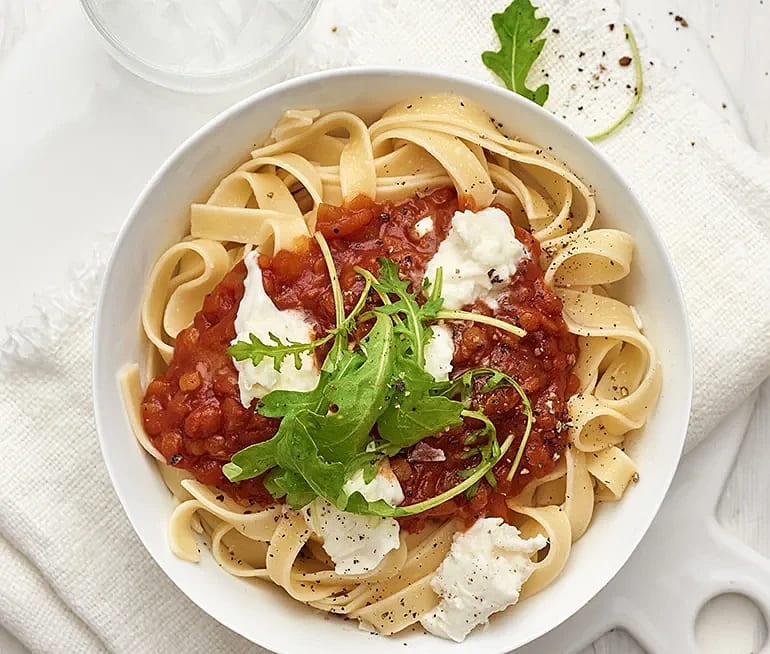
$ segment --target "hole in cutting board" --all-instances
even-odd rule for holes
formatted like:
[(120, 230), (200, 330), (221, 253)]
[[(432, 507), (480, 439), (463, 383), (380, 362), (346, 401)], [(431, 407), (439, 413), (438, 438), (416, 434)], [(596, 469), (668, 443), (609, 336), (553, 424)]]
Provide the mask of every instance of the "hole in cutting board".
[(648, 654), (627, 630), (620, 628), (609, 631), (590, 646), (581, 651), (579, 654), (617, 654), (621, 652), (624, 654)]
[(726, 593), (710, 599), (700, 610), (696, 619), (695, 634), (699, 650), (703, 654), (754, 654), (762, 648), (767, 638), (767, 625), (761, 611), (753, 601), (745, 595), (734, 593)]

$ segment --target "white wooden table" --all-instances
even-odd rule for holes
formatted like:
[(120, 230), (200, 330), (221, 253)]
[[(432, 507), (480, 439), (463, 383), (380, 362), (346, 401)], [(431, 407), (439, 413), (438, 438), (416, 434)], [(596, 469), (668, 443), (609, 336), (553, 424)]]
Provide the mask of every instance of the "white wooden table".
[[(41, 177), (41, 170), (66, 166), (66, 158), (40, 161), (35, 158), (41, 152), (65, 153), (83, 143), (78, 134), (56, 129), (77, 118), (89, 101), (92, 88), (57, 88), (56, 67), (91, 67), (105, 65), (104, 61), (81, 60), (70, 52), (60, 30), (51, 29), (60, 20), (72, 21), (72, 29), (84, 38), (97, 38), (84, 30), (82, 17), (71, 12), (71, 0), (0, 0), (0, 95), (3, 80), (22, 74), (25, 57), (48, 57), (54, 72), (38, 87), (30, 85), (29, 93), (38, 94), (41, 130), (29, 144), (30, 157), (22, 160), (5, 160), (3, 134), (0, 128), (0, 195), (7, 193), (34, 201), (38, 216), (48, 216), (35, 221), (9, 221), (4, 226), (6, 240), (0, 248), (0, 289), (6, 306), (16, 307), (15, 316), (31, 312), (35, 293), (58, 286), (72, 263), (87, 257), (98, 234), (114, 231), (123, 215), (105, 216), (103, 224), (70, 222), (67, 226), (56, 225), (56, 205), (62, 202), (82, 202), (86, 207), (105, 202), (98, 188), (89, 191), (96, 196), (87, 196), (66, 175)], [(723, 113), (733, 126), (737, 136), (770, 155), (770, 41), (770, 0), (626, 0), (622, 2), (643, 40), (643, 45), (685, 76), (689, 82), (715, 110)], [(766, 557), (770, 555), (770, 512), (765, 481), (770, 477), (770, 457), (766, 454), (770, 431), (770, 381), (763, 385), (736, 464), (720, 502), (718, 514), (721, 524)], [(758, 650), (767, 634), (760, 616), (732, 597), (704, 610), (698, 633), (703, 653), (747, 654)], [(645, 651), (627, 634), (619, 630), (605, 635), (581, 654), (635, 653)], [(176, 134), (165, 140), (141, 145), (143, 158), (161, 162), (178, 142)], [(227, 99), (200, 100), (200, 116), (190, 115), (188, 126), (181, 126), (180, 133), (191, 132), (203, 116), (228, 103)], [(0, 654), (20, 654), (25, 650), (0, 628)], [(0, 125), (14, 124), (13, 98), (0, 97)], [(137, 112), (136, 120), (153, 120), (141, 114), (142, 85), (136, 83), (137, 107), (114, 107), (115, 114)], [(142, 175), (122, 181), (130, 197), (136, 194), (151, 171), (146, 169)], [(28, 268), (29, 250), (8, 245), (25, 242), (36, 248), (35, 260), (41, 264)], [(135, 144), (123, 144), (116, 135), (116, 150), (129, 157)], [(13, 321), (6, 312), (0, 315), (0, 331)], [(3, 187), (2, 180), (13, 171), (14, 188)], [(42, 228), (55, 237), (41, 242), (38, 236)], [(52, 96), (67, 99), (54, 107), (46, 101)], [(687, 28), (674, 20), (677, 15), (686, 18)], [(94, 125), (93, 129), (109, 134), (109, 127)], [(15, 271), (26, 269), (23, 280)]]

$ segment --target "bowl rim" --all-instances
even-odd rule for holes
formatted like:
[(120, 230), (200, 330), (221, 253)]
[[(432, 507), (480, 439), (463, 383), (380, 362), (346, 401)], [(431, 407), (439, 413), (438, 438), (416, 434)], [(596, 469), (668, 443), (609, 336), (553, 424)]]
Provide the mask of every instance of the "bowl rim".
[[(205, 605), (189, 595), (183, 586), (183, 580), (168, 572), (147, 542), (146, 538), (127, 509), (126, 494), (118, 481), (117, 468), (108, 454), (108, 433), (98, 398), (100, 385), (105, 382), (100, 371), (99, 338), (105, 323), (104, 307), (117, 260), (126, 246), (125, 242), (135, 220), (147, 199), (165, 175), (189, 154), (203, 136), (222, 127), (230, 118), (269, 97), (283, 94), (297, 87), (347, 76), (366, 78), (405, 76), (459, 84), (508, 95), (507, 100), (537, 114), (554, 128), (582, 141), (590, 156), (598, 160), (608, 174), (624, 191), (625, 199), (644, 220), (665, 267), (665, 276), (669, 281), (683, 319), (681, 326), (683, 346), (681, 353), (685, 369), (684, 380), (687, 386), (678, 390), (684, 403), (680, 412), (684, 417), (679, 429), (674, 434), (677, 438), (664, 461), (668, 469), (658, 495), (646, 504), (650, 511), (645, 516), (643, 528), (634, 533), (628, 554), (618, 565), (610, 567), (595, 577), (594, 590), (583, 602), (558, 618), (552, 625), (517, 647), (522, 647), (535, 642), (544, 635), (551, 632), (587, 605), (617, 574), (630, 558), (648, 531), (668, 493), (683, 452), (692, 403), (693, 386), (692, 333), (681, 284), (668, 249), (644, 206), (609, 159), (588, 140), (547, 110), (502, 87), (466, 76), (420, 68), (397, 66), (357, 66), (346, 68), (336, 68), (299, 76), (265, 88), (237, 102), (212, 118), (181, 143), (150, 178), (132, 206), (119, 231), (106, 268), (96, 307), (92, 340), (92, 395), (96, 430), (102, 456), (113, 487), (124, 511), (143, 546), (163, 572), (185, 596), (216, 621), (255, 644), (254, 640), (242, 634), (240, 628), (230, 616), (209, 604)], [(285, 644), (270, 636), (257, 644), (276, 652), (286, 652)], [(501, 642), (500, 649), (490, 650), (490, 654), (504, 654), (511, 649)], [(463, 646), (473, 648), (471, 637)]]
[(110, 50), (142, 67), (154, 77), (173, 78), (177, 84), (194, 84), (202, 82), (230, 81), (234, 83), (247, 81), (253, 71), (258, 68), (265, 72), (273, 67), (269, 64), (264, 66), (266, 62), (274, 61), (279, 53), (295, 40), (300, 33), (309, 23), (321, 0), (304, 0), (305, 4), (302, 15), (278, 43), (265, 54), (248, 62), (216, 71), (197, 74), (180, 72), (172, 67), (158, 65), (148, 60), (128, 47), (119, 39), (99, 16), (94, 4), (94, 0), (80, 0), (80, 4), (89, 22), (106, 43)]

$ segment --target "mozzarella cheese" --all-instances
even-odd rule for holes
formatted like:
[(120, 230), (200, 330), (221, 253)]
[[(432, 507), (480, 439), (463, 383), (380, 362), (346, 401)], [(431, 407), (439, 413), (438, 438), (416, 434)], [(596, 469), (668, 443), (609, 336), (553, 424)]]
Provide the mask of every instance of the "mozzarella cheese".
[(450, 551), (436, 572), (431, 582), (432, 589), (442, 598), (437, 607), (421, 619), (422, 625), (434, 635), (460, 642), (479, 624), (486, 624), (493, 613), (503, 610), (518, 601), (522, 585), (534, 571), (535, 565), (529, 557), (547, 545), (546, 539), (541, 535), (526, 540), (521, 538), (517, 528), (503, 523), (502, 518), (484, 518), (476, 521), (473, 526), (464, 533), (456, 534)]
[[(324, 549), (335, 564), (335, 572), (342, 575), (364, 574), (374, 569), (380, 564), (387, 553), (400, 547), (400, 527), (395, 519), (376, 516), (364, 516), (342, 511), (321, 498), (317, 498), (303, 509), (308, 527), (322, 539)], [(369, 502), (384, 500), (393, 507), (404, 501), (404, 494), (386, 459), (374, 479), (366, 484), (363, 479), (363, 471), (359, 471), (345, 483), (344, 490), (349, 495), (357, 491)]]
[(392, 506), (397, 506), (404, 501), (404, 495), (398, 479), (392, 471), (387, 459), (381, 464), (376, 476), (368, 483), (364, 483), (363, 470), (359, 470), (345, 483), (343, 490), (349, 496), (355, 492), (359, 492), (368, 502), (375, 502), (379, 500), (383, 500)]
[(438, 267), (442, 268), (443, 276), (442, 295), (445, 309), (458, 309), (480, 298), (493, 308), (497, 306), (496, 296), (505, 288), (520, 261), (528, 255), (526, 250), (517, 239), (507, 214), (500, 209), (491, 207), (476, 213), (470, 211), (456, 212), (452, 218), (450, 231), (426, 267), (426, 276), (433, 284)]
[(341, 511), (321, 498), (317, 498), (303, 509), (308, 527), (322, 539), (324, 549), (335, 564), (335, 573), (343, 575), (364, 574), (374, 569), (379, 565), (386, 554), (400, 546), (399, 525), (395, 519), (375, 516), (364, 516)]
[(415, 231), (419, 238), (423, 237), (430, 232), (434, 230), (434, 222), (432, 217), (428, 216), (418, 221), (414, 226)]
[(449, 374), (452, 370), (452, 360), (454, 352), (454, 345), (452, 335), (452, 331), (448, 326), (441, 324), (434, 324), (431, 327), (433, 333), (424, 350), (425, 362), (425, 370), (431, 374), (436, 381), (445, 381), (449, 379)]
[(324, 549), (335, 564), (335, 573), (343, 575), (364, 574), (376, 568), (382, 561), (386, 554), (400, 546), (399, 525), (395, 519), (375, 516), (364, 516), (341, 511), (321, 498), (317, 498), (303, 509), (308, 527), (322, 539)]
[[(271, 343), (271, 333), (283, 340), (307, 343), (314, 339), (313, 327), (306, 322), (302, 313), (296, 310), (279, 310), (266, 293), (256, 255), (252, 254), (246, 257), (247, 276), (244, 282), (245, 293), (240, 303), (234, 325), (237, 334), (233, 342), (248, 341), (251, 334), (256, 335), (262, 342)], [(285, 359), (279, 372), (275, 370), (272, 358), (266, 358), (255, 367), (251, 361), (233, 361), (237, 370), (241, 404), (245, 407), (249, 407), (253, 398), (260, 398), (275, 389), (303, 391), (311, 390), (316, 387), (320, 374), (311, 356), (304, 353), (301, 357), (301, 368), (297, 371), (293, 357)]]

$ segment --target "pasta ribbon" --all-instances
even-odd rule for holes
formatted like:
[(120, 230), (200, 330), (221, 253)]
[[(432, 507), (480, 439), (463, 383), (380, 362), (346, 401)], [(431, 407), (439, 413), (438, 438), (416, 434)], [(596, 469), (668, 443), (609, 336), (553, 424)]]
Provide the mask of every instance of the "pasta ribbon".
[(560, 574), (567, 562), (573, 541), (570, 522), (564, 510), (559, 506), (529, 507), (515, 504), (509, 501), (508, 506), (514, 512), (531, 518), (520, 526), (521, 538), (530, 538), (540, 534), (544, 535), (548, 540), (549, 547), (546, 556), (536, 564), (536, 569), (522, 587), (520, 601), (535, 594), (550, 584)]
[(146, 337), (157, 349), (164, 361), (169, 363), (173, 355), (173, 340), (180, 331), (190, 325), (195, 314), (200, 308), (204, 298), (223, 278), (231, 267), (227, 251), (222, 243), (208, 239), (196, 239), (181, 242), (168, 249), (160, 258), (153, 268), (148, 283), (142, 310), (142, 323)]

